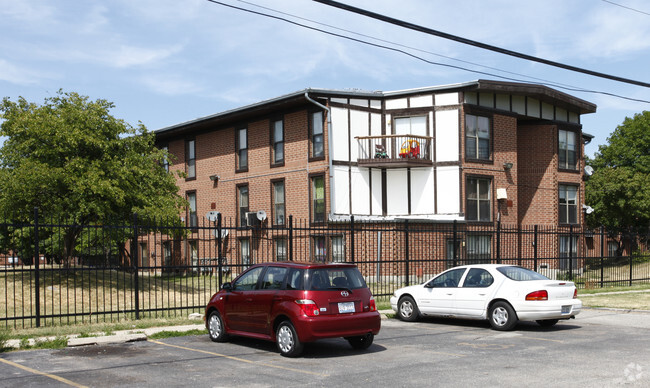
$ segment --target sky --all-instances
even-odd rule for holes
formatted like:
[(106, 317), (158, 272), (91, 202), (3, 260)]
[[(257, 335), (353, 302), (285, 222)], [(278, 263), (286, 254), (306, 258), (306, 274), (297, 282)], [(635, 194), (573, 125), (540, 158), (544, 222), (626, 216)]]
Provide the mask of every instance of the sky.
[[(556, 89), (597, 105), (597, 113), (582, 116), (583, 131), (596, 137), (586, 147), (586, 154), (591, 157), (625, 118), (650, 109), (650, 103), (630, 100), (650, 100), (650, 88), (612, 81), (520, 59), (409, 30), (309, 0), (218, 0), (230, 5), (275, 16), (271, 18), (203, 0), (116, 0), (102, 1), (0, 0), (0, 96), (16, 101), (19, 96), (38, 104), (62, 90), (114, 102), (112, 115), (132, 125), (144, 124), (151, 131), (309, 88), (379, 91), (390, 91), (452, 84), (484, 79), (551, 84)], [(347, 4), (464, 38), (585, 69), (650, 83), (650, 3), (645, 0), (338, 0)], [(314, 30), (314, 28), (393, 48), (389, 50)]]

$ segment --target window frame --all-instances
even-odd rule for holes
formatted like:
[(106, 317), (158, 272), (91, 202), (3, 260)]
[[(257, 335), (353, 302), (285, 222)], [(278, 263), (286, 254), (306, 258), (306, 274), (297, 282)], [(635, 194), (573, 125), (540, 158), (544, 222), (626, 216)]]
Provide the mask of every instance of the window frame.
[[(198, 201), (197, 192), (194, 190), (186, 192), (186, 200), (188, 201), (188, 205), (186, 213), (187, 219), (186, 223), (187, 227), (191, 228), (193, 233), (197, 231), (196, 228), (198, 228)], [(192, 202), (191, 196), (194, 200)]]
[[(249, 167), (248, 148), (249, 150), (248, 128), (245, 126), (235, 127), (235, 157), (236, 161), (235, 172), (247, 172)], [(245, 144), (242, 148), (241, 139), (241, 132), (244, 131), (244, 138)], [(242, 154), (246, 155), (245, 156), (245, 166), (242, 162)]]
[[(270, 167), (279, 167), (284, 166), (285, 162), (285, 136), (284, 117), (272, 119), (270, 121), (270, 145), (271, 149), (270, 156)], [(281, 127), (281, 139), (276, 141), (276, 136), (275, 138), (276, 130), (276, 123), (280, 123)], [(282, 156), (280, 160), (278, 160), (277, 155), (278, 154), (277, 149), (278, 146), (281, 147), (282, 152)]]
[[(494, 178), (491, 176), (467, 175), (465, 182), (466, 185), (465, 190), (465, 220), (475, 222), (492, 222), (493, 218), (493, 200), (494, 200), (492, 191)], [(488, 197), (487, 199), (480, 199), (480, 181), (487, 181), (489, 186), (487, 191)], [(469, 195), (470, 180), (476, 180), (476, 187), (477, 199), (471, 199)], [(487, 219), (481, 219), (481, 201), (487, 201), (489, 214)], [(470, 201), (476, 201), (476, 219), (471, 219), (468, 217), (470, 206)]]
[[(571, 130), (558, 128), (558, 170), (576, 172), (579, 170), (580, 149), (579, 144), (579, 133)], [(570, 150), (568, 146), (568, 133), (572, 133), (574, 137), (574, 149)], [(574, 160), (573, 166), (569, 166), (569, 156), (570, 151), (574, 151)], [(566, 149), (563, 150), (561, 147), (562, 143), (561, 139), (563, 134), (565, 135), (564, 143), (566, 144)], [(564, 163), (562, 163), (562, 157), (564, 154)]]
[[(273, 244), (274, 248), (273, 252), (274, 254), (274, 258), (276, 262), (283, 261), (287, 261), (288, 259), (288, 239), (285, 235), (280, 237), (274, 237), (273, 240)], [(282, 256), (280, 253), (281, 247), (279, 243), (280, 242), (284, 243), (283, 244), (284, 252)]]
[[(493, 135), (494, 131), (493, 126), (493, 116), (489, 115), (477, 114), (473, 112), (466, 112), (464, 116), (464, 143), (465, 153), (464, 151), (465, 160), (469, 162), (479, 162), (484, 163), (489, 162), (493, 162)], [(480, 118), (488, 120), (488, 136), (487, 140), (488, 150), (488, 154), (487, 158), (480, 157), (480, 139), (479, 122)], [(476, 136), (469, 136), (468, 123), (468, 116), (476, 117)], [(475, 139), (475, 148), (474, 146), (475, 155), (469, 155), (468, 139)]]
[[(308, 121), (309, 153), (309, 161), (316, 161), (325, 159), (325, 115), (324, 111), (320, 110), (315, 110), (313, 111), (309, 111), (308, 116)], [(316, 144), (315, 140), (316, 136), (318, 136), (321, 138), (322, 148), (321, 154), (317, 154), (314, 149)], [(314, 122), (315, 124), (315, 115), (320, 115), (320, 125), (321, 133), (317, 135), (314, 132), (315, 127)]]
[(164, 154), (162, 162), (162, 166), (166, 172), (169, 172), (170, 165), (169, 160), (169, 146), (168, 144), (164, 144), (160, 146), (160, 149), (166, 153)]
[(189, 138), (185, 140), (185, 161), (186, 181), (191, 180), (196, 180), (196, 138)]
[[(272, 226), (286, 226), (286, 187), (285, 178), (279, 179), (271, 180), (271, 186), (272, 222)], [(280, 184), (282, 185), (282, 195), (283, 193), (282, 203), (277, 203), (276, 189), (276, 185)], [(278, 206), (281, 206), (282, 210), (282, 218), (281, 222), (278, 222)]]
[[(309, 191), (310, 221), (312, 225), (316, 224), (320, 225), (326, 223), (327, 204), (326, 202), (327, 198), (326, 189), (325, 174), (321, 173), (316, 174), (309, 174)], [(323, 185), (323, 194), (322, 199), (315, 199), (315, 179), (322, 179)], [(316, 211), (316, 200), (323, 202), (322, 206), (323, 208), (322, 215), (322, 219), (319, 219), (316, 217), (318, 213)]]
[[(566, 183), (558, 183), (558, 224), (563, 225), (578, 225), (580, 222), (578, 208), (580, 186), (576, 184)], [(574, 189), (575, 196), (574, 201), (573, 205), (569, 203), (570, 199), (568, 197), (569, 192), (566, 190), (570, 187)], [(564, 192), (566, 203), (562, 204), (562, 195)], [(575, 217), (574, 222), (571, 222), (571, 216)]]
[[(243, 227), (247, 227), (247, 220), (245, 226), (243, 221), (246, 217), (246, 213), (250, 212), (250, 189), (248, 183), (244, 183), (236, 185), (236, 201), (238, 222), (238, 226)], [(247, 205), (242, 207), (242, 192), (244, 189), (246, 192), (246, 199)]]

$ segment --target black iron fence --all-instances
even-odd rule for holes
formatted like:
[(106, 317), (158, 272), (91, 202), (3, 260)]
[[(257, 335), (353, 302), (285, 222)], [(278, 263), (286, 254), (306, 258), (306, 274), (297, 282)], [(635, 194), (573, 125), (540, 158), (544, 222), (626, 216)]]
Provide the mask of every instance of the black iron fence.
[(563, 227), (484, 225), (457, 222), (437, 223), (402, 220), (398, 222), (374, 222), (349, 220), (318, 225), (288, 217), (285, 225), (270, 225), (268, 220), (247, 219), (246, 225), (237, 225), (234, 220), (204, 219), (186, 227), (164, 222), (144, 222), (135, 217), (129, 225), (81, 225), (74, 223), (39, 222), (37, 212), (32, 223), (0, 222), (0, 327), (33, 327), (92, 322), (104, 322), (202, 312), (212, 294), (250, 265), (261, 262), (290, 260), (303, 261), (353, 262), (359, 267), (376, 298), (388, 297), (396, 288), (421, 282), (452, 266), (471, 263), (503, 263), (525, 266), (554, 279), (573, 280), (580, 288), (590, 288), (650, 283), (650, 258), (648, 254), (648, 233), (609, 234), (603, 230), (587, 230), (575, 226)]

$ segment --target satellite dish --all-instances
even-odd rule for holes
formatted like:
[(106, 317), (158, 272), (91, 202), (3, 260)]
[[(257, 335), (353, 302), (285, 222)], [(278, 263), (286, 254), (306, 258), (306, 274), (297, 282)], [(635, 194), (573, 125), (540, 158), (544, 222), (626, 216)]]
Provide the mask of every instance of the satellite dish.
[(257, 219), (261, 221), (264, 221), (267, 217), (266, 212), (263, 210), (261, 210), (257, 212)]
[(591, 207), (587, 205), (583, 204), (583, 206), (582, 207), (586, 214), (590, 214), (593, 213), (594, 209)]
[(584, 172), (586, 176), (590, 176), (593, 175), (594, 171), (593, 167), (587, 165), (587, 166), (584, 167)]
[(206, 214), (206, 218), (210, 221), (212, 222), (217, 221), (218, 215), (221, 213), (217, 211), (210, 211)]

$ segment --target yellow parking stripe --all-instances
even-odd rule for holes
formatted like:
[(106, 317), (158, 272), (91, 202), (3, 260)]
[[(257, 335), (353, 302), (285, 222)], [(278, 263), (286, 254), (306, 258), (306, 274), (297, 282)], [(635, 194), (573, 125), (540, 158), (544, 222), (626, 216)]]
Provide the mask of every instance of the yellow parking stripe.
[(58, 381), (73, 387), (84, 388), (88, 388), (88, 387), (71, 381), (61, 377), (51, 374), (39, 371), (22, 365), (17, 363), (0, 358), (0, 362), (2, 362), (9, 365), (26, 371), (35, 374), (47, 377)]
[(323, 377), (328, 377), (328, 374), (318, 373), (308, 371), (299, 369), (285, 367), (266, 363), (261, 363), (232, 356), (196, 349), (175, 345), (173, 345), (158, 341), (154, 340), (147, 340), (150, 342), (166, 346), (195, 352), (202, 353), (225, 358), (236, 361), (257, 365), (265, 366), (273, 368), (291, 371), (306, 374), (318, 376)]

